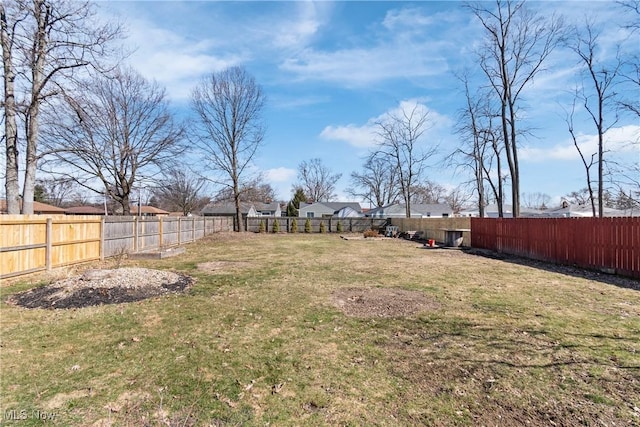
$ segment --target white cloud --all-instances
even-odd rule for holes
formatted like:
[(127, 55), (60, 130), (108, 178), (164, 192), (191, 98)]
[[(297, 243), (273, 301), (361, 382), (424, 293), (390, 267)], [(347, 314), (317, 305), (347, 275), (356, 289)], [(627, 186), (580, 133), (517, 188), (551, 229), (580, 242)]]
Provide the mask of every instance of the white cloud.
[(140, 19), (130, 19), (128, 24), (129, 30), (128, 42), (131, 46), (133, 52), (128, 59), (132, 66), (142, 73), (145, 77), (154, 79), (166, 87), (171, 98), (180, 100), (188, 97), (197, 80), (204, 74), (217, 71), (241, 63), (244, 58), (240, 53), (213, 55), (209, 52), (215, 44), (214, 40), (206, 39), (195, 41), (165, 28), (159, 28), (150, 22)]
[(376, 136), (375, 131), (375, 126), (373, 121), (369, 121), (366, 125), (359, 126), (352, 124), (344, 126), (328, 126), (323, 129), (320, 135), (321, 138), (327, 139), (344, 141), (355, 147), (364, 148), (371, 147), (375, 145)]
[(363, 125), (352, 124), (337, 126), (327, 126), (321, 132), (320, 137), (326, 139), (343, 141), (355, 147), (362, 148), (375, 147), (377, 138), (376, 128), (376, 124), (391, 115), (395, 115), (400, 114), (404, 111), (409, 111), (417, 107), (419, 113), (428, 116), (428, 120), (430, 128), (427, 133), (431, 135), (441, 133), (439, 132), (449, 128), (451, 124), (451, 120), (446, 116), (440, 114), (434, 110), (429, 109), (429, 107), (417, 99), (410, 99), (399, 102), (399, 105), (389, 110), (377, 117), (371, 118)]
[(298, 48), (305, 45), (315, 36), (322, 25), (328, 10), (328, 4), (320, 4), (312, 2), (300, 2), (294, 4), (297, 9), (293, 17), (287, 17), (285, 22), (274, 22), (274, 20), (283, 21), (282, 18), (271, 18), (266, 22), (263, 23), (259, 32), (263, 31), (267, 34), (272, 34), (275, 28), (275, 35), (271, 36), (267, 36), (266, 40), (272, 40), (273, 45), (277, 48), (282, 49)]
[(264, 172), (264, 174), (266, 179), (272, 182), (286, 182), (292, 180), (296, 175), (297, 171), (293, 169), (282, 167), (277, 168), (269, 169)]
[(449, 69), (446, 59), (436, 51), (434, 44), (417, 44), (413, 46), (394, 44), (381, 45), (370, 48), (361, 48), (345, 49), (328, 52), (318, 51), (308, 48), (295, 57), (288, 58), (279, 66), (283, 70), (296, 74), (300, 80), (318, 80), (342, 83), (351, 86), (364, 86), (382, 80), (434, 76), (445, 72)]
[[(618, 153), (635, 153), (636, 156), (640, 155), (638, 142), (640, 141), (640, 126), (636, 125), (628, 125), (610, 129), (604, 136), (604, 147), (607, 152)], [(579, 154), (571, 139), (549, 148), (523, 147), (519, 154), (521, 159), (525, 161), (540, 162), (551, 160), (569, 161), (570, 160), (579, 160)], [(588, 160), (593, 153), (597, 153), (598, 147), (598, 135), (580, 134), (576, 136), (579, 147)]]
[(431, 16), (426, 16), (423, 14), (421, 9), (408, 7), (410, 8), (396, 9), (388, 11), (382, 23), (385, 28), (392, 31), (405, 31), (409, 28), (419, 28), (423, 29), (432, 23), (434, 18)]
[(359, 87), (390, 79), (402, 79), (423, 78), (442, 74), (450, 70), (446, 57), (454, 43), (447, 37), (437, 37), (443, 31), (450, 31), (444, 20), (455, 19), (436, 14), (427, 16), (423, 10), (415, 8), (389, 10), (383, 20), (372, 26), (367, 36), (349, 40), (349, 44), (359, 39), (357, 44), (332, 50), (309, 46), (290, 55), (280, 63), (280, 69), (295, 74), (300, 81), (326, 81), (354, 87)]

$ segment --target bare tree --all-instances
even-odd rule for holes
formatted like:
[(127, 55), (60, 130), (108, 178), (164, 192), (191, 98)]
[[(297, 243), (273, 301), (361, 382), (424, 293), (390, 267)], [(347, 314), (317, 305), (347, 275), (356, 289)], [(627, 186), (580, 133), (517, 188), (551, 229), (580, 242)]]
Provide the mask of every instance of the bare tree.
[(548, 205), (551, 199), (551, 198), (548, 194), (539, 192), (535, 192), (531, 193), (522, 193), (522, 200), (523, 204), (526, 208), (543, 210), (548, 208)]
[(520, 132), (518, 112), (521, 107), (524, 88), (531, 85), (535, 76), (541, 72), (545, 61), (563, 37), (563, 20), (553, 17), (546, 19), (527, 8), (524, 1), (496, 0), (494, 8), (489, 7), (487, 3), (479, 3), (468, 5), (485, 30), (484, 44), (478, 52), (479, 65), (500, 102), (500, 111), (502, 138), (510, 174), (513, 210), (513, 217), (519, 216), (520, 204), (520, 185), (518, 151), (518, 144)]
[(382, 207), (397, 202), (400, 196), (400, 191), (397, 179), (397, 171), (394, 164), (390, 163), (390, 159), (377, 153), (371, 153), (364, 164), (361, 172), (351, 172), (351, 186), (345, 190), (347, 194), (357, 199), (367, 201), (376, 207)]
[(210, 199), (202, 196), (202, 191), (206, 182), (203, 178), (196, 176), (182, 169), (172, 168), (166, 172), (166, 177), (158, 182), (159, 185), (152, 190), (152, 196), (161, 208), (170, 211), (176, 211), (181, 212), (184, 216), (197, 212), (206, 206)]
[[(579, 57), (589, 83), (582, 82), (576, 92), (576, 97), (582, 104), (596, 129), (598, 138), (597, 164), (598, 172), (598, 216), (603, 217), (604, 213), (603, 209), (604, 205), (603, 195), (604, 191), (604, 134), (619, 121), (615, 110), (616, 104), (616, 98), (615, 87), (618, 81), (622, 63), (618, 60), (612, 67), (606, 68), (598, 60), (598, 47), (599, 32), (591, 21), (586, 21), (583, 28), (576, 28), (569, 46)], [(588, 171), (584, 156), (576, 143), (579, 152)], [(571, 124), (570, 131), (575, 142), (575, 135)], [(594, 208), (593, 216), (596, 216), (595, 207), (592, 201)]]
[(578, 95), (575, 96), (571, 112), (567, 114), (566, 121), (570, 135), (571, 135), (574, 145), (581, 159), (581, 161), (585, 170), (587, 186), (586, 190), (588, 194), (588, 198), (592, 209), (592, 215), (597, 217), (597, 212), (591, 175), (591, 168), (593, 167), (597, 153), (593, 153), (589, 155), (582, 150), (584, 149), (580, 146), (576, 132), (574, 128), (574, 122), (575, 106)]
[(564, 198), (568, 203), (580, 205), (585, 205), (590, 202), (590, 194), (587, 189), (588, 188), (584, 188), (577, 191), (573, 191), (564, 196)]
[(473, 196), (463, 188), (459, 186), (453, 189), (446, 195), (445, 200), (446, 204), (451, 208), (454, 213), (459, 213), (470, 199)]
[(495, 128), (494, 118), (499, 116), (492, 105), (494, 96), (492, 91), (480, 90), (473, 94), (471, 92), (468, 73), (463, 73), (459, 78), (464, 86), (466, 104), (459, 112), (459, 123), (456, 130), (461, 138), (461, 144), (447, 157), (447, 163), (459, 168), (471, 170), (473, 177), (473, 187), (477, 195), (477, 204), (480, 217), (484, 217), (484, 210), (488, 197), (486, 185), (489, 185), (498, 206), (498, 216), (503, 218), (504, 195), (502, 173), (502, 146), (500, 134)]
[[(618, 101), (623, 112), (640, 121), (640, 99), (637, 95), (640, 88), (640, 53), (637, 48), (620, 51), (626, 55), (622, 57), (622, 66), (620, 74), (622, 87)], [(637, 203), (640, 203), (640, 156), (636, 156), (618, 165), (617, 175), (619, 179), (613, 184), (619, 188), (620, 192), (624, 192)], [(630, 39), (635, 41), (640, 33), (640, 0), (626, 0), (617, 2), (623, 7), (624, 15), (630, 19), (623, 27), (630, 30)], [(640, 150), (640, 136), (628, 143), (637, 150)]]
[[(164, 89), (154, 82), (148, 81), (132, 69), (117, 69), (108, 77), (97, 77), (80, 86), (73, 95), (67, 94), (64, 102), (57, 106), (44, 132), (46, 142), (51, 154), (51, 161), (58, 171), (69, 170), (65, 175), (90, 190), (100, 193), (105, 189), (108, 195), (120, 205), (125, 216), (130, 213), (130, 197), (136, 184), (152, 181), (162, 168), (170, 164), (175, 165), (176, 159), (184, 150), (181, 126), (175, 124)], [(97, 179), (103, 188), (97, 190)]]
[(411, 202), (415, 185), (422, 179), (427, 167), (427, 162), (437, 151), (437, 145), (425, 146), (423, 137), (425, 132), (430, 128), (429, 111), (423, 106), (416, 103), (411, 106), (402, 106), (399, 112), (391, 113), (376, 123), (379, 140), (378, 145), (378, 155), (388, 158), (396, 172), (401, 194), (406, 207), (406, 218), (411, 217)]
[[(250, 182), (244, 183), (240, 189), (240, 202), (257, 202), (270, 203), (276, 199), (275, 191), (269, 183), (261, 183), (261, 177)], [(218, 203), (225, 202), (232, 202), (233, 204), (234, 198), (233, 189), (229, 187), (224, 187), (214, 198), (214, 202)]]
[(298, 167), (298, 182), (294, 184), (294, 188), (301, 188), (306, 196), (311, 200), (315, 202), (329, 202), (335, 198), (335, 184), (341, 178), (342, 174), (338, 173), (334, 174), (329, 168), (325, 166), (319, 158), (315, 158), (308, 161), (301, 162)]
[(412, 203), (419, 204), (439, 204), (445, 202), (449, 192), (441, 185), (431, 181), (427, 180), (422, 183), (415, 185), (412, 191)]
[(192, 105), (196, 114), (194, 143), (200, 150), (210, 170), (220, 176), (213, 181), (232, 189), (236, 213), (236, 230), (242, 232), (243, 224), (240, 204), (241, 198), (241, 187), (251, 172), (250, 167), (256, 152), (262, 144), (265, 130), (260, 117), (266, 101), (262, 90), (253, 77), (240, 67), (232, 67), (204, 78), (192, 93)]
[[(6, 190), (9, 213), (18, 213), (19, 186), (18, 171), (20, 141), (16, 119), (20, 114), (24, 123), (25, 167), (22, 213), (33, 213), (33, 203), (37, 164), (40, 154), (38, 150), (40, 118), (44, 104), (61, 92), (74, 77), (77, 70), (90, 66), (99, 67), (102, 60), (115, 52), (108, 49), (111, 42), (117, 38), (121, 32), (119, 26), (98, 23), (96, 19), (96, 6), (88, 1), (58, 0), (16, 0), (0, 4), (1, 35), (0, 39), (3, 51), (5, 118), (7, 169)], [(16, 88), (25, 89), (17, 94)]]
[(34, 196), (34, 201), (41, 201), (59, 207), (68, 206), (68, 203), (72, 200), (81, 197), (74, 181), (67, 178), (46, 178), (44, 179), (38, 179), (35, 187)]

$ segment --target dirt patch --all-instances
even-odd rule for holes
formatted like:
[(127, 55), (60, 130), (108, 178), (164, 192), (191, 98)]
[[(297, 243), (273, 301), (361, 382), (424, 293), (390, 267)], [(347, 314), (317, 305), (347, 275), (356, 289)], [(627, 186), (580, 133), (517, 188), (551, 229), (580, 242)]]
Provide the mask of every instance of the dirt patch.
[(250, 263), (239, 261), (212, 261), (198, 264), (197, 267), (199, 270), (209, 272), (234, 271), (240, 270), (247, 267)]
[(407, 317), (421, 312), (438, 308), (438, 304), (420, 292), (394, 288), (344, 288), (338, 290), (332, 294), (333, 303), (347, 315), (352, 317), (371, 318), (377, 317), (381, 318), (400, 317)]
[(111, 270), (88, 270), (84, 274), (57, 281), (47, 286), (37, 288), (11, 296), (6, 302), (27, 308), (39, 308), (56, 309), (79, 308), (107, 304), (113, 304), (133, 302), (169, 293), (176, 293), (183, 292), (193, 284), (194, 280), (189, 276), (183, 274), (165, 271), (142, 268), (122, 268)]

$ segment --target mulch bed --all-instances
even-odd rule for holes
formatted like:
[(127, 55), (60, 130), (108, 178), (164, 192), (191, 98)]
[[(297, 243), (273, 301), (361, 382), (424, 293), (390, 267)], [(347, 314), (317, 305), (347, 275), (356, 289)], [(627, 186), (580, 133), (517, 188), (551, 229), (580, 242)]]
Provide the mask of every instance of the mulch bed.
[(35, 288), (12, 296), (7, 300), (8, 303), (27, 308), (63, 309), (78, 308), (110, 304), (130, 303), (170, 293), (180, 293), (188, 289), (193, 284), (194, 279), (184, 274), (137, 268), (138, 269), (118, 269), (108, 278), (93, 280), (80, 276), (58, 281), (47, 286)]

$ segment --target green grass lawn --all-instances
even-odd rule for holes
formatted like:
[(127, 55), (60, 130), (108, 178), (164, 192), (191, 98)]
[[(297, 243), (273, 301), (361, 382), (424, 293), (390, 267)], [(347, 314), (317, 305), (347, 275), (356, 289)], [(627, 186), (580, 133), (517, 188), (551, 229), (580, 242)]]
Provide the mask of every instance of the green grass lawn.
[[(0, 288), (1, 366), (0, 425), (23, 425), (52, 425), (139, 426), (342, 425), (531, 426), (640, 425), (640, 292), (614, 285), (604, 276), (591, 278), (468, 254), (457, 250), (428, 250), (415, 243), (398, 240), (344, 240), (335, 235), (224, 234), (187, 246), (186, 254), (157, 261), (128, 261), (123, 264), (178, 271), (196, 277), (196, 284), (185, 294), (163, 296), (135, 303), (66, 310), (24, 309), (5, 304), (6, 297), (39, 284), (27, 279)], [(421, 312), (401, 317), (347, 316), (335, 303), (334, 292), (348, 287), (374, 291), (409, 290), (430, 301)]]

